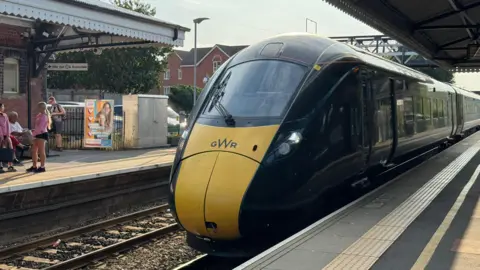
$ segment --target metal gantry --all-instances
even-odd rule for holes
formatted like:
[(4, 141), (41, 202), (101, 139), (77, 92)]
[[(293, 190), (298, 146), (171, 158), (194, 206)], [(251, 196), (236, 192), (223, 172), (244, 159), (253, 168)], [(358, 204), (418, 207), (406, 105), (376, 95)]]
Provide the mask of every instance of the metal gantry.
[[(369, 36), (365, 35), (366, 36), (346, 36), (330, 37), (330, 38), (340, 42), (352, 45), (382, 56), (407, 66), (412, 67), (429, 67), (434, 68), (439, 66), (436, 63), (422, 56), (411, 50), (397, 41), (385, 35), (373, 35)], [(476, 73), (480, 72), (480, 68), (470, 67), (459, 67), (450, 69), (451, 72), (460, 73)], [(473, 54), (480, 54), (480, 45), (474, 48)]]
[(331, 39), (361, 48), (369, 52), (377, 54), (407, 66), (412, 67), (437, 67), (438, 65), (431, 61), (421, 56), (415, 52), (404, 46), (395, 40), (385, 35), (373, 35), (371, 36), (345, 36), (331, 37)]

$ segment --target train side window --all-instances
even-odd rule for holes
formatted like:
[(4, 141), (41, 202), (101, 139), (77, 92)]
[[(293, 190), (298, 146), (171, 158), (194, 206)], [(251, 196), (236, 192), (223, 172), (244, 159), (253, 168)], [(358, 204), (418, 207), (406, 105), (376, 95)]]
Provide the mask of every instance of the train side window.
[(414, 113), (413, 102), (412, 97), (404, 97), (404, 109), (405, 115), (404, 113), (405, 119), (406, 123), (414, 121)]
[(438, 109), (439, 118), (440, 117), (445, 117), (445, 115), (444, 108), (445, 104), (444, 100), (439, 100)]
[(429, 121), (431, 118), (431, 107), (430, 98), (423, 98), (423, 115), (425, 120)]
[(414, 118), (414, 108), (413, 97), (404, 97), (403, 102), (404, 100), (404, 110), (405, 122), (403, 123), (404, 129), (404, 133), (406, 136), (410, 136), (414, 135)]
[(434, 119), (438, 118), (438, 101), (437, 99), (433, 99), (432, 102), (432, 115)]
[(448, 104), (448, 99), (446, 103), (445, 100), (442, 100), (442, 105), (441, 116), (444, 117), (448, 117), (448, 112), (447, 114), (448, 110), (447, 108)]
[(423, 109), (422, 98), (420, 97), (414, 97), (413, 102), (414, 100), (414, 109), (415, 119), (416, 121), (421, 120), (423, 120)]
[(374, 92), (375, 102), (375, 113), (374, 111), (375, 123), (376, 129), (374, 137), (374, 142), (377, 143), (388, 141), (392, 138), (392, 132), (391, 113), (392, 109), (390, 95), (390, 79), (383, 72), (377, 72), (372, 82), (372, 87)]

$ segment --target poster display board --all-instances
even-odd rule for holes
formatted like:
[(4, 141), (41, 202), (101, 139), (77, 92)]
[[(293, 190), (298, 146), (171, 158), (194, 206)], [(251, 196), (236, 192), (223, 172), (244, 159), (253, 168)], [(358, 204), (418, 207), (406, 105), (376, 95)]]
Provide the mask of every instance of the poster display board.
[(112, 135), (114, 128), (114, 114), (113, 110), (114, 104), (114, 100), (85, 100), (84, 125), (84, 148), (112, 148)]

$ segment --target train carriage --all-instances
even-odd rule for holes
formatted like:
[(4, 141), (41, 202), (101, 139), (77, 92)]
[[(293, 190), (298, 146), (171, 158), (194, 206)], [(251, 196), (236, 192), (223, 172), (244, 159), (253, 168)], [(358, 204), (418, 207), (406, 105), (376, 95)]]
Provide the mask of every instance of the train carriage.
[(266, 235), (277, 217), (288, 213), (311, 208), (313, 203), (337, 186), (351, 184), (382, 171), (415, 153), (453, 140), (477, 129), (480, 124), (480, 96), (473, 93), (435, 80), (426, 75), (360, 49), (325, 38), (308, 34), (287, 34), (274, 37), (250, 46), (226, 61), (208, 82), (191, 114), (188, 127), (182, 136), (172, 168), (170, 203), (180, 225), (187, 231), (189, 245), (209, 253), (229, 252), (229, 244), (234, 245), (246, 238)]

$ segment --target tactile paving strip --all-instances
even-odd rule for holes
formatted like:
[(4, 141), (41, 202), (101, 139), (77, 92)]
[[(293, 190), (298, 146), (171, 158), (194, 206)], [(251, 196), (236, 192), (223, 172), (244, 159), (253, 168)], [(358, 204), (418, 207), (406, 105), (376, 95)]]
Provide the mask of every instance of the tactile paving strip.
[(324, 269), (353, 269), (358, 270), (365, 269), (369, 269), (378, 259), (425, 209), (454, 178), (475, 155), (480, 149), (480, 143), (478, 142), (465, 152), (435, 176), (377, 224), (327, 265)]

